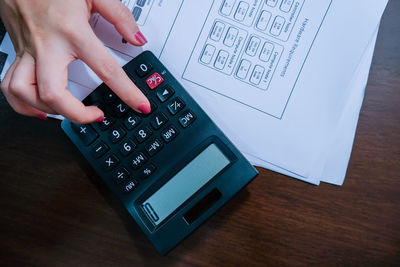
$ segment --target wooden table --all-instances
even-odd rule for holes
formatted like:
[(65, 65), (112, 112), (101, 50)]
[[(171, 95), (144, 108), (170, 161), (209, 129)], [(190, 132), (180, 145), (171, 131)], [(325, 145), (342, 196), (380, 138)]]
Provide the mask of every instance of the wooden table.
[(400, 265), (400, 16), (400, 0), (391, 0), (384, 16), (377, 44), (366, 95), (361, 114), (346, 180), (342, 187), (323, 184), (317, 187), (259, 168), (260, 175), (215, 215), (180, 245), (165, 257), (159, 256), (139, 229), (118, 211), (107, 190), (60, 129), (59, 122), (39, 120), (20, 116), (14, 113), (2, 97), (0, 101), (0, 206), (0, 264), (66, 266), (85, 265), (110, 266), (161, 266), (180, 265), (213, 266), (338, 265), (373, 266)]

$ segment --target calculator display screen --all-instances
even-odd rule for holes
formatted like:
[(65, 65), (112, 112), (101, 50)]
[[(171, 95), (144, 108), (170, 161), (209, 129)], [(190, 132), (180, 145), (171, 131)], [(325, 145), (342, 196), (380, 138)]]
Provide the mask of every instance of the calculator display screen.
[(148, 216), (155, 225), (158, 225), (179, 207), (183, 203), (195, 193), (204, 185), (214, 177), (230, 163), (230, 161), (215, 144), (211, 144), (206, 148), (158, 190), (146, 200), (143, 202), (142, 207)]

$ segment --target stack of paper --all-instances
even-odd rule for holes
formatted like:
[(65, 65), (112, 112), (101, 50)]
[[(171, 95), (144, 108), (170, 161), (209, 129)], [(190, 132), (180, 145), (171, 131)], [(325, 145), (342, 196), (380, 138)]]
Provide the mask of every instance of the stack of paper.
[[(145, 49), (152, 50), (253, 164), (270, 169), (316, 185), (322, 181), (338, 185), (344, 181), (375, 43), (378, 25), (387, 1), (359, 0), (352, 1), (338, 0), (213, 0), (198, 1), (192, 0), (170, 1), (136, 1), (123, 1), (136, 16), (139, 26), (149, 42), (144, 48), (137, 48), (122, 42), (121, 37), (110, 24), (98, 16), (93, 16), (91, 23), (96, 33), (122, 65)], [(69, 68), (70, 90), (81, 100), (102, 81), (82, 62), (76, 60)], [(0, 49), (9, 53), (11, 45), (7, 36)], [(9, 57), (10, 63), (13, 57), (12, 52)]]

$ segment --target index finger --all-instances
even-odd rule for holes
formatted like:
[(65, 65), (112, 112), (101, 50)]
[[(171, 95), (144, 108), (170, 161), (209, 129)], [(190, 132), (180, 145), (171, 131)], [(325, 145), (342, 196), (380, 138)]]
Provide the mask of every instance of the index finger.
[(146, 114), (150, 113), (151, 110), (149, 101), (139, 88), (135, 85), (115, 59), (95, 35), (89, 26), (90, 30), (87, 35), (87, 39), (83, 40), (82, 44), (77, 47), (78, 51), (78, 57), (82, 59), (99, 77), (107, 86), (117, 94), (119, 98), (132, 108), (138, 112)]

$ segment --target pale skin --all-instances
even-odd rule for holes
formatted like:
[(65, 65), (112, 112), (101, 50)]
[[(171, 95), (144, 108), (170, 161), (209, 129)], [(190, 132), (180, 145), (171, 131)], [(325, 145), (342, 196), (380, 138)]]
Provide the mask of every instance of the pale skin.
[(13, 43), (16, 53), (16, 59), (8, 70), (1, 84), (1, 89), (8, 102), (15, 111), (24, 115), (45, 119), (47, 114), (59, 114), (76, 123), (87, 123), (104, 120), (104, 112), (95, 106), (86, 106), (72, 95), (67, 89), (67, 66), (74, 60), (81, 59), (126, 103), (135, 110), (142, 113), (150, 113), (150, 104), (146, 97), (131, 81), (116, 61), (96, 36), (88, 22), (93, 13), (99, 13), (113, 25), (126, 41), (137, 46), (143, 45), (146, 41), (139, 29), (130, 11), (118, 0), (0, 0), (0, 15)]

